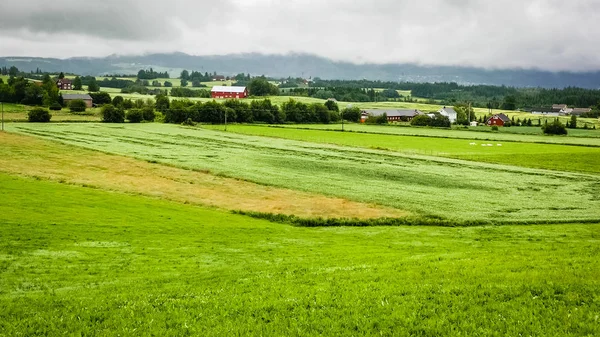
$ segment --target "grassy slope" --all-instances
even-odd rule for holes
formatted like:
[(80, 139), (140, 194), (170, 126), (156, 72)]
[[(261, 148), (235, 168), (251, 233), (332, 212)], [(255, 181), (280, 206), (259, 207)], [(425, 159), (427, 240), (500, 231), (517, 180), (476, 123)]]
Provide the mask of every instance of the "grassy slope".
[[(528, 167), (566, 171), (593, 173), (600, 174), (600, 147), (570, 146), (554, 144), (538, 144), (511, 142), (493, 142), (491, 146), (481, 146), (490, 142), (470, 139), (452, 139), (429, 137), (404, 136), (383, 134), (349, 133), (287, 128), (280, 128), (246, 125), (229, 125), (228, 131), (244, 134), (284, 138), (305, 141), (371, 148), (387, 149), (401, 153), (430, 155)], [(463, 136), (461, 131), (454, 131), (448, 130), (446, 134), (449, 138), (453, 135)], [(595, 144), (600, 144), (600, 139), (577, 139)], [(518, 135), (511, 135), (510, 140), (520, 139)], [(207, 128), (222, 129), (222, 126), (207, 126)], [(390, 130), (396, 129), (401, 130), (406, 128), (386, 128)], [(359, 128), (366, 131), (368, 128)]]
[(242, 135), (160, 124), (124, 125), (88, 124), (12, 124), (9, 129), (71, 144), (199, 170), (209, 170), (215, 174), (244, 179), (257, 183), (350, 199), (355, 201), (373, 203), (461, 221), (561, 221), (598, 220), (600, 216), (600, 202), (597, 198), (600, 178), (596, 175), (584, 175), (461, 161), (434, 157), (402, 154), (391, 152)]
[(0, 174), (0, 190), (4, 196), (0, 209), (0, 336), (73, 334), (80, 335), (164, 335), (282, 335), (295, 336), (322, 335), (599, 335), (598, 314), (600, 307), (600, 227), (596, 225), (544, 226), (513, 227), (437, 228), (422, 227), (334, 228), (309, 229), (285, 226), (186, 205), (40, 181), (10, 177)]

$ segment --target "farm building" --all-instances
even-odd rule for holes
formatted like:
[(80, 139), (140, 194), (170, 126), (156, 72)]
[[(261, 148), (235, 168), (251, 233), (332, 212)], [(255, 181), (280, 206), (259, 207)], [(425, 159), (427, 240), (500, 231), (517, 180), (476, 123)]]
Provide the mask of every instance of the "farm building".
[(72, 82), (70, 79), (64, 78), (62, 79), (58, 79), (56, 82), (57, 86), (59, 90), (72, 90)]
[(507, 115), (506, 115), (502, 113), (494, 115), (492, 117), (487, 120), (487, 125), (490, 126), (504, 126), (506, 122), (507, 123), (511, 121), (510, 120)]
[(457, 112), (451, 107), (447, 107), (445, 106), (437, 112), (441, 114), (442, 115), (448, 117), (451, 123), (456, 123), (457, 119)]
[(580, 115), (591, 112), (592, 109), (590, 108), (573, 108), (571, 112), (572, 115), (580, 116)]
[(542, 107), (540, 108), (533, 108), (531, 111), (532, 114), (542, 115), (551, 116), (557, 116), (564, 115), (566, 114), (563, 108), (559, 109), (555, 108), (546, 108)]
[(93, 100), (91, 96), (87, 94), (64, 94), (62, 95), (64, 103), (66, 106), (70, 101), (75, 100), (81, 99), (82, 100), (86, 103), (87, 108), (91, 108), (93, 104)]
[(367, 110), (362, 110), (361, 115), (361, 123), (364, 123), (368, 117), (373, 116), (380, 116), (385, 113), (387, 116), (388, 122), (401, 121), (409, 121), (416, 116), (423, 113), (418, 110), (408, 110), (386, 109), (365, 109)]
[(212, 98), (246, 98), (248, 95), (248, 91), (246, 87), (236, 86), (214, 86), (211, 90), (211, 94)]

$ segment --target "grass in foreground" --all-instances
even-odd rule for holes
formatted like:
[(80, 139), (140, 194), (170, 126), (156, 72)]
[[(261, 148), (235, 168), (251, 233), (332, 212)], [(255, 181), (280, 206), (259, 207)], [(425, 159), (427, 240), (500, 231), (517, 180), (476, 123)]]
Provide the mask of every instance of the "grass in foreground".
[(592, 336), (600, 334), (598, 313), (600, 309), (600, 225), (475, 227), (471, 228), (398, 227), (344, 228), (297, 228), (170, 202), (22, 178), (13, 178), (0, 173), (0, 190), (3, 196), (0, 213), (0, 335), (150, 335), (173, 336), (272, 335), (299, 336), (322, 335), (377, 335), (464, 336), (483, 335)]
[(216, 207), (227, 210), (293, 215), (305, 218), (356, 218), (360, 219), (408, 216), (409, 212), (387, 207), (366, 204), (343, 199), (285, 189), (269, 187), (239, 180), (214, 176), (209, 173), (186, 170), (121, 156), (110, 155), (77, 147), (26, 136), (8, 133), (0, 133), (0, 172), (31, 177), (43, 178), (66, 183), (124, 192), (135, 193), (182, 202)]
[(10, 130), (33, 135), (70, 144), (196, 170), (208, 170), (212, 173), (266, 185), (397, 208), (425, 218), (437, 217), (460, 223), (528, 223), (600, 221), (600, 202), (598, 198), (600, 182), (598, 175), (590, 175), (523, 168), (514, 166), (481, 163), (436, 157), (402, 154), (393, 152), (244, 135), (162, 124), (119, 125), (97, 124), (12, 124)]

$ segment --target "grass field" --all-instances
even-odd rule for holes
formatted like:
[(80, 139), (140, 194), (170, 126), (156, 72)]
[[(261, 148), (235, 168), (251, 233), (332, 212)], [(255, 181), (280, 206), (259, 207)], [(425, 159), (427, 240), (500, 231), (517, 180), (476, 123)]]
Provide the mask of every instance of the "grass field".
[[(582, 158), (588, 158), (590, 162), (561, 154), (564, 149), (558, 146), (547, 155), (554, 165), (564, 165), (574, 171), (591, 171), (595, 175), (533, 169), (509, 165), (491, 164), (435, 157), (441, 153), (433, 152), (428, 156), (415, 154), (262, 137), (160, 124), (124, 125), (88, 124), (11, 124), (9, 130), (97, 150), (153, 161), (266, 185), (378, 205), (415, 213), (423, 219), (445, 219), (453, 224), (472, 223), (525, 223), (599, 221), (600, 211), (598, 166), (593, 165), (598, 157), (595, 153), (583, 152)], [(501, 147), (485, 147), (471, 146), (467, 141), (434, 139), (444, 151), (470, 160), (505, 161), (527, 167), (538, 160), (533, 158), (539, 144), (520, 144), (525, 150), (508, 145)], [(341, 134), (349, 142), (354, 142), (359, 134)], [(458, 146), (446, 142), (464, 142), (462, 148), (453, 149)], [(582, 148), (582, 151), (600, 151), (595, 148)], [(486, 155), (483, 151), (497, 151)], [(415, 142), (424, 140), (416, 137)]]
[(344, 217), (361, 219), (406, 216), (407, 212), (350, 201), (345, 199), (326, 197), (322, 195), (299, 192), (287, 189), (280, 189), (222, 177), (216, 177), (205, 172), (186, 170), (170, 166), (159, 165), (126, 157), (110, 155), (77, 147), (10, 133), (0, 133), (0, 171), (8, 174), (45, 179), (59, 182), (108, 190), (139, 194), (186, 203), (214, 207), (228, 211), (261, 212), (294, 215), (306, 218), (340, 218)]
[[(427, 137), (478, 140), (533, 143), (552, 144), (565, 144), (585, 146), (596, 146), (600, 147), (600, 130), (569, 129), (569, 133), (567, 137), (563, 136), (548, 136), (539, 134), (539, 128), (533, 127), (521, 127), (501, 128), (496, 132), (492, 132), (489, 127), (471, 127), (467, 128), (455, 127), (451, 129), (441, 128), (415, 127), (391, 124), (389, 125), (372, 125), (353, 123), (344, 123), (344, 130), (359, 133), (382, 134)], [(270, 126), (281, 128), (320, 130), (341, 131), (343, 125), (339, 124), (289, 124)]]
[[(452, 134), (462, 136), (462, 131), (447, 130), (447, 138), (422, 137), (386, 134), (353, 133), (287, 128), (246, 125), (229, 125), (228, 131), (247, 135), (264, 136), (289, 139), (312, 142), (369, 148), (384, 149), (407, 154), (429, 155), (477, 161), (562, 171), (583, 172), (600, 174), (600, 147), (570, 146), (554, 144), (536, 144), (520, 142), (514, 142), (519, 136), (512, 136), (513, 141), (500, 143), (469, 139), (451, 139)], [(589, 141), (593, 144), (600, 144), (600, 139), (581, 139), (581, 141)], [(223, 126), (204, 126), (211, 129), (223, 129)], [(403, 128), (387, 128), (391, 129), (405, 129)], [(368, 127), (362, 127), (363, 131)]]
[(592, 336), (600, 334), (598, 313), (600, 309), (600, 227), (596, 225), (563, 225), (456, 228), (423, 227), (303, 228), (287, 226), (178, 203), (0, 174), (0, 189), (4, 198), (0, 206), (0, 335), (100, 335), (221, 336), (225, 335), (288, 336), (333, 335), (371, 336), (375, 335), (458, 336), (490, 335), (567, 336)]

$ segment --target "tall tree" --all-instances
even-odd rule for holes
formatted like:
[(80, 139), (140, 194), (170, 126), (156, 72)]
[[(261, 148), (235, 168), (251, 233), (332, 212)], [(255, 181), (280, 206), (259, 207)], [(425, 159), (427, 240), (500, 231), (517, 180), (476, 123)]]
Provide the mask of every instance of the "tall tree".
[(64, 79), (65, 78), (65, 74), (62, 72), (61, 71), (58, 77), (60, 79)]
[(94, 78), (92, 79), (91, 79), (88, 85), (88, 91), (91, 92), (96, 92), (100, 91), (100, 88), (95, 78)]
[(78, 76), (77, 75), (73, 81), (73, 89), (76, 90), (82, 90), (82, 81), (80, 77)]

